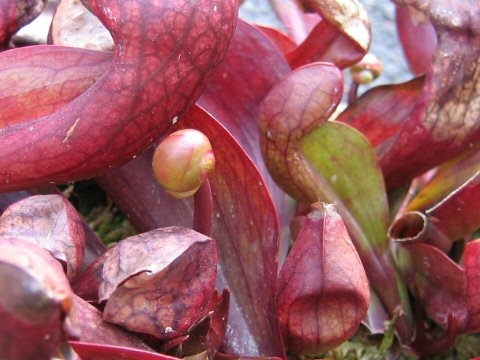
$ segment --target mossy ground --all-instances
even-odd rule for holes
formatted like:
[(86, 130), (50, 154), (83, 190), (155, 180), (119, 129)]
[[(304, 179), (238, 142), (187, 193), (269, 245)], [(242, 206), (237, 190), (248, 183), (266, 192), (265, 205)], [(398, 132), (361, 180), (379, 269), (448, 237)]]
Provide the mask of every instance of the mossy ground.
[(67, 186), (62, 189), (64, 194), (71, 202), (84, 218), (88, 224), (101, 240), (107, 245), (111, 244), (128, 237), (136, 234), (137, 232), (126, 216), (115, 206), (111, 200), (97, 184), (91, 180), (87, 180), (74, 183)]
[[(401, 354), (396, 351), (384, 352), (380, 350), (381, 344), (381, 338), (372, 338), (365, 328), (361, 328), (354, 337), (337, 348), (323, 355), (322, 359), (329, 360), (378, 360), (389, 359), (410, 360), (417, 358), (412, 355)], [(475, 334), (471, 335), (462, 335), (458, 336), (455, 345), (448, 351), (442, 354), (426, 358), (432, 360), (465, 360), (472, 359), (480, 355), (480, 334)]]

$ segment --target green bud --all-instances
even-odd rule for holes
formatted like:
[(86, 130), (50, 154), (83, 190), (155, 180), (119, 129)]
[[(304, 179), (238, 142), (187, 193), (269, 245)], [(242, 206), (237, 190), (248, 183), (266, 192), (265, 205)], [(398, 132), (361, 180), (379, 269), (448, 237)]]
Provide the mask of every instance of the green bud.
[(368, 53), (357, 63), (350, 68), (350, 73), (353, 81), (358, 84), (368, 84), (377, 78), (381, 74), (382, 70), (382, 65), (379, 59), (375, 55)]
[(155, 177), (158, 183), (171, 195), (176, 198), (182, 199), (193, 195), (203, 183), (207, 177), (211, 175), (214, 171), (215, 165), (215, 160), (211, 145), (207, 137), (199, 131), (192, 129), (185, 129), (173, 133), (164, 139), (157, 147), (154, 154), (152, 164)]

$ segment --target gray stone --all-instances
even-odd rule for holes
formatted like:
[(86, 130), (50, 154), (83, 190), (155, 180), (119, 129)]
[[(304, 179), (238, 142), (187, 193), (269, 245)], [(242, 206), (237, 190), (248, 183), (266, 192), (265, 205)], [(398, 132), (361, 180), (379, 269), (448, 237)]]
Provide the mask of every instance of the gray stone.
[[(384, 0), (360, 0), (370, 17), (372, 25), (372, 39), (371, 52), (377, 56), (381, 60), (383, 67), (383, 74), (371, 85), (376, 86), (382, 84), (406, 81), (412, 77), (405, 62), (402, 50), (396, 33), (395, 18), (395, 7), (391, 2)], [(270, 5), (268, 0), (246, 0), (240, 9), (240, 17), (248, 21), (267, 25), (283, 29), (281, 25)]]

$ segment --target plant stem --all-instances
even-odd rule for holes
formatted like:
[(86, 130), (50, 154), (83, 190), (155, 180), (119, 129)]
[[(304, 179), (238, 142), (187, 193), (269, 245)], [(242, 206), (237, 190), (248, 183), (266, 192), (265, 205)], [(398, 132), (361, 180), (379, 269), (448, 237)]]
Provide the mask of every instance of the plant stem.
[(275, 12), (278, 17), (285, 27), (289, 36), (298, 44), (302, 42), (308, 35), (308, 30), (306, 29), (305, 24), (302, 17), (302, 13), (299, 9), (295, 3), (290, 0), (269, 0), (271, 5)]
[(197, 191), (194, 196), (194, 211), (193, 230), (194, 230), (208, 237), (212, 237), (213, 217), (213, 201), (210, 183), (209, 179), (207, 178)]
[(357, 99), (357, 96), (359, 84), (354, 81), (351, 82), (353, 83), (351, 83), (348, 95), (348, 104), (350, 104)]

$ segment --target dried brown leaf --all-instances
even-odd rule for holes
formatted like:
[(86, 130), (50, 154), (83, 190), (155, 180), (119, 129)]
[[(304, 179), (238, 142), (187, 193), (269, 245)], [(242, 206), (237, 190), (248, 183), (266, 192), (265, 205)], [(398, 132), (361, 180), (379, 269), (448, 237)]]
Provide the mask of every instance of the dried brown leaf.
[(49, 195), (37, 195), (26, 198), (15, 203), (8, 207), (0, 218), (0, 236), (20, 239), (34, 243), (50, 251), (54, 257), (65, 265), (68, 279), (74, 278), (82, 265), (85, 245), (85, 236), (82, 219), (70, 203), (62, 195), (53, 194)]

